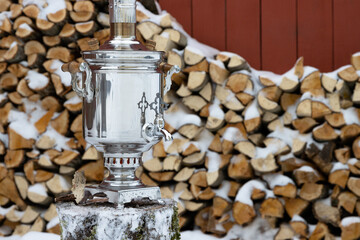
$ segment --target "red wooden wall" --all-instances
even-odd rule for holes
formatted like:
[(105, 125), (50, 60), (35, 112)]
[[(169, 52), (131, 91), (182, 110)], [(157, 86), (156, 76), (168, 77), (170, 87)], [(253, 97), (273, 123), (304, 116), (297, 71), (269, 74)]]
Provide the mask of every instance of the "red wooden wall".
[(323, 72), (331, 71), (339, 67), (350, 63), (350, 58), (353, 53), (360, 51), (360, 17), (358, 17), (360, 9), (360, 0), (159, 0), (161, 7), (169, 12), (184, 26), (185, 30), (200, 41), (223, 51), (229, 51), (237, 53), (242, 56), (254, 67), (258, 69), (270, 70), (278, 73), (282, 73), (290, 69), (294, 64), (297, 58), (304, 56), (306, 65), (310, 65), (318, 68)]

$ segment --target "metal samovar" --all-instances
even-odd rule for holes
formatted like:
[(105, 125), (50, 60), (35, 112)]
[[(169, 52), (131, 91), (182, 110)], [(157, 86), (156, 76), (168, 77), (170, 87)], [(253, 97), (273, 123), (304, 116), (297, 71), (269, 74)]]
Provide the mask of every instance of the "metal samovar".
[(84, 60), (79, 67), (82, 74), (80, 78), (74, 70), (72, 74), (72, 86), (75, 92), (83, 98), (83, 133), (86, 141), (96, 147), (96, 149), (104, 154), (104, 164), (109, 172), (101, 184), (85, 187), (92, 194), (104, 192), (111, 202), (121, 204), (129, 202), (133, 199), (147, 197), (154, 200), (161, 198), (159, 187), (145, 187), (135, 175), (135, 169), (141, 165), (143, 152), (147, 151), (164, 137), (166, 141), (172, 139), (171, 134), (164, 129), (164, 121), (163, 117), (165, 104), (162, 97), (171, 88), (171, 76), (180, 70), (177, 66), (173, 66), (165, 75), (161, 67), (163, 63), (164, 52), (149, 50), (136, 39), (136, 0), (110, 0), (109, 4), (110, 26), (110, 39), (97, 50), (81, 52)]

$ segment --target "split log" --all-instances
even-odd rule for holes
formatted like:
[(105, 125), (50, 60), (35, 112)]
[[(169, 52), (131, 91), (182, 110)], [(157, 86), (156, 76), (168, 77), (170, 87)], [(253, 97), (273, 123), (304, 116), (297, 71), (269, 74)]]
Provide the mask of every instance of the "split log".
[(274, 156), (271, 153), (264, 158), (255, 158), (251, 159), (251, 165), (255, 171), (261, 172), (262, 173), (266, 173), (275, 171), (278, 167), (275, 160)]
[(51, 196), (50, 198), (46, 190), (46, 186), (40, 183), (36, 183), (28, 188), (28, 190), (27, 195), (29, 200), (34, 203), (42, 205), (49, 205), (52, 200)]
[(210, 76), (213, 82), (214, 82), (221, 85), (226, 79), (229, 75), (229, 73), (226, 69), (224, 65), (221, 61), (212, 61), (214, 62), (210, 62), (209, 71)]
[(28, 182), (24, 176), (20, 175), (15, 175), (14, 177), (14, 181), (21, 197), (24, 201), (27, 197), (27, 193), (28, 187), (29, 186)]
[(137, 28), (141, 34), (144, 38), (144, 39), (149, 40), (156, 34), (157, 34), (161, 33), (162, 29), (161, 27), (154, 23), (149, 21), (145, 21), (137, 25)]
[(346, 82), (351, 83), (352, 83), (358, 80), (359, 78), (359, 77), (356, 73), (356, 69), (352, 66), (350, 66), (346, 68), (339, 72), (338, 71), (338, 76)]
[(46, 182), (46, 186), (49, 190), (51, 192), (55, 195), (56, 195), (70, 191), (71, 187), (71, 179), (68, 177), (66, 177), (56, 174), (51, 179)]
[(352, 214), (354, 211), (356, 206), (357, 198), (353, 193), (349, 192), (343, 192), (339, 194), (338, 199), (338, 208), (342, 208), (346, 210), (348, 213)]
[(174, 29), (168, 28), (164, 30), (163, 33), (167, 33), (168, 34), (170, 39), (175, 43), (180, 46), (185, 47), (187, 44), (187, 39), (185, 35), (179, 31)]
[(236, 223), (241, 225), (249, 223), (255, 218), (256, 214), (256, 213), (252, 206), (239, 202), (235, 202), (233, 208), (233, 216), (236, 222)]
[(4, 161), (7, 168), (16, 168), (20, 166), (23, 162), (25, 159), (25, 151), (23, 150), (8, 150), (5, 156)]
[(195, 71), (203, 71), (207, 73), (209, 72), (209, 63), (206, 58), (194, 65), (187, 66), (184, 70), (183, 68), (183, 72), (188, 73)]
[(336, 227), (339, 226), (340, 222), (340, 213), (338, 209), (334, 207), (327, 205), (327, 204), (320, 201), (318, 201), (313, 204), (313, 211), (314, 215), (318, 220), (322, 222), (329, 223), (334, 226)]
[(184, 51), (184, 60), (187, 65), (195, 65), (201, 62), (204, 58), (204, 56), (202, 52), (197, 50), (197, 49), (187, 46)]
[(52, 47), (47, 51), (46, 58), (51, 59), (59, 59), (63, 62), (71, 62), (74, 58), (73, 54), (70, 51), (70, 50), (64, 47)]
[(0, 79), (0, 88), (6, 90), (14, 90), (16, 87), (18, 83), (18, 79), (14, 74), (10, 73), (5, 73), (7, 74), (3, 74)]
[(228, 167), (228, 174), (230, 178), (235, 179), (250, 179), (253, 177), (253, 173), (252, 168), (249, 162), (246, 157), (242, 154), (240, 154), (233, 157), (232, 156), (231, 162)]
[(347, 240), (354, 239), (358, 239), (360, 236), (360, 228), (359, 217), (346, 217), (348, 218), (344, 218), (341, 222), (341, 224), (340, 226), (342, 231), (341, 236), (342, 239)]
[(310, 183), (304, 183), (301, 189), (300, 188), (299, 196), (303, 199), (308, 201), (312, 201), (320, 199), (326, 196), (327, 192), (327, 188), (322, 184)]
[(187, 86), (190, 91), (198, 91), (204, 88), (205, 85), (208, 81), (208, 77), (206, 73), (207, 72), (199, 72), (192, 71), (189, 75), (188, 82)]
[[(85, 36), (89, 36), (93, 35), (95, 31), (96, 31), (98, 27), (95, 21), (87, 21), (89, 22), (76, 23), (75, 26), (76, 31), (80, 33), (81, 35)], [(63, 62), (67, 62), (69, 61), (65, 61)]]
[(350, 177), (347, 182), (347, 185), (348, 187), (355, 195), (360, 196), (360, 187), (359, 189), (360, 183), (360, 178), (352, 177)]
[(269, 217), (282, 218), (284, 213), (284, 209), (282, 204), (279, 199), (275, 198), (266, 198), (262, 203), (259, 210), (262, 217), (264, 218)]
[(20, 209), (25, 210), (26, 206), (26, 203), (23, 201), (18, 192), (15, 184), (13, 180), (9, 177), (5, 177), (0, 183), (0, 193), (2, 196), (6, 196), (20, 208)]
[(277, 240), (292, 239), (295, 235), (295, 234), (293, 230), (290, 226), (286, 224), (281, 224), (279, 230), (276, 235), (274, 239)]
[(36, 21), (36, 26), (44, 35), (53, 36), (57, 35), (60, 31), (60, 25), (58, 25), (54, 23), (43, 19), (37, 18)]

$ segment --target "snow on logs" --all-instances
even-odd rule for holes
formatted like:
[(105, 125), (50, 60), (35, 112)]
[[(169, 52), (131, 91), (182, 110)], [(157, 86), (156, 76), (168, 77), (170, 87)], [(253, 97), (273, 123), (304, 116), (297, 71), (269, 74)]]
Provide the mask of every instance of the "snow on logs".
[[(174, 79), (175, 86), (166, 101), (172, 105), (166, 113), (167, 129), (173, 133), (175, 138), (173, 142), (161, 142), (145, 158), (144, 168), (138, 171), (139, 177), (151, 184), (160, 185), (164, 196), (178, 199), (181, 224), (185, 226), (190, 219), (187, 214), (196, 212), (195, 222), (203, 231), (224, 236), (234, 223), (243, 225), (252, 222), (258, 215), (264, 218), (274, 227), (280, 227), (275, 239), (287, 239), (298, 235), (304, 238), (319, 239), (336, 235), (344, 228), (340, 223), (344, 215), (358, 215), (359, 162), (359, 117), (358, 102), (359, 58), (357, 53), (351, 59), (352, 64), (341, 68), (331, 73), (321, 73), (313, 67), (304, 66), (304, 61), (301, 57), (290, 70), (282, 75), (252, 69), (239, 55), (223, 52), (214, 53), (212, 49), (206, 49), (188, 36), (187, 46), (179, 45), (173, 49), (161, 49), (168, 52), (168, 63), (182, 66), (184, 77)], [(147, 21), (151, 21), (159, 26), (158, 17), (142, 9), (148, 16)], [(165, 171), (174, 176), (164, 185), (164, 178), (159, 178)], [(166, 29), (157, 33), (153, 32), (152, 40), (157, 39), (156, 35), (165, 36)], [(173, 29), (186, 36), (177, 25), (173, 23)], [(358, 235), (348, 239), (357, 239)], [(193, 115), (200, 116), (200, 120)]]
[[(138, 176), (146, 185), (160, 186), (163, 197), (173, 198), (178, 201), (181, 227), (194, 222), (202, 231), (221, 236), (226, 234), (234, 224), (248, 224), (258, 217), (265, 218), (271, 226), (278, 229), (275, 239), (290, 239), (295, 236), (312, 239), (331, 239), (333, 235), (349, 239), (359, 239), (359, 221), (356, 217), (360, 212), (360, 122), (359, 118), (360, 90), (360, 54), (353, 54), (351, 64), (329, 73), (323, 73), (312, 67), (304, 66), (304, 59), (300, 58), (289, 71), (281, 75), (253, 69), (241, 56), (227, 52), (220, 52), (193, 39), (165, 12), (155, 15), (139, 4), (137, 36), (144, 44), (166, 52), (167, 62), (182, 67), (182, 73), (173, 76), (173, 87), (164, 100), (171, 105), (166, 112), (166, 127), (174, 136), (174, 141), (158, 143), (153, 150), (144, 155), (144, 165), (136, 171)], [(0, 218), (7, 232), (0, 231), (0, 235), (23, 234), (31, 230), (59, 233), (53, 202), (54, 196), (70, 190), (70, 180), (76, 170), (83, 170), (88, 181), (100, 181), (104, 175), (101, 156), (94, 148), (87, 145), (82, 136), (81, 100), (71, 91), (70, 74), (61, 71), (62, 64), (75, 60), (81, 62), (79, 51), (94, 50), (109, 37), (109, 16), (102, 1), (57, 1), (49, 6), (39, 4), (18, 4), (5, 0), (1, 4), (0, 33), (0, 154), (4, 161), (0, 166)]]

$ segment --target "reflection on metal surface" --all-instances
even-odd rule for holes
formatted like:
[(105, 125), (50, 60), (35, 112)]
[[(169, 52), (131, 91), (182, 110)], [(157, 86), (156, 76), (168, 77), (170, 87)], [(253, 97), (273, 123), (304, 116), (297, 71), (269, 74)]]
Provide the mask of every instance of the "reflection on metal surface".
[(143, 95), (141, 99), (138, 103), (138, 107), (141, 111), (141, 124), (144, 125), (146, 121), (145, 114), (146, 109), (148, 108), (149, 104), (146, 99), (145, 92), (143, 92)]

